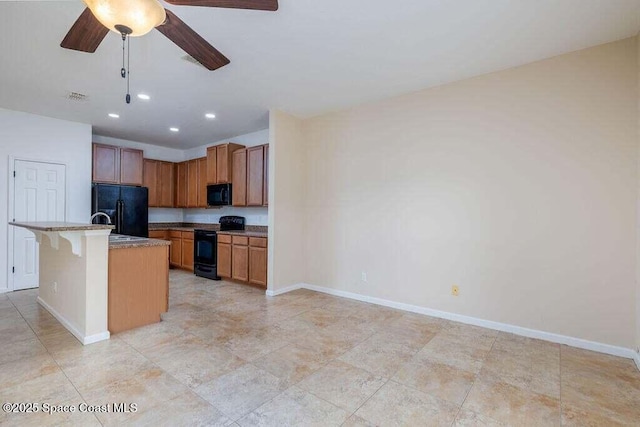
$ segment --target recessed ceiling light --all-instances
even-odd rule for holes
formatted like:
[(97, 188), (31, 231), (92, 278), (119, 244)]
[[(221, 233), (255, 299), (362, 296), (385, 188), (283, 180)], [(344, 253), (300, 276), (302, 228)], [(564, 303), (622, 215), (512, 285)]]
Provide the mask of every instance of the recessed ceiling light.
[(175, 127), (170, 127), (170, 131), (175, 132), (179, 132), (179, 128)]
[(215, 119), (216, 117), (216, 115), (212, 113), (209, 113), (205, 114), (205, 116), (207, 119)]
[(137, 95), (139, 99), (144, 100), (150, 100), (150, 96), (149, 95), (140, 93), (140, 94)]
[(109, 113), (108, 116), (112, 118), (118, 118), (120, 117), (119, 114), (113, 113)]

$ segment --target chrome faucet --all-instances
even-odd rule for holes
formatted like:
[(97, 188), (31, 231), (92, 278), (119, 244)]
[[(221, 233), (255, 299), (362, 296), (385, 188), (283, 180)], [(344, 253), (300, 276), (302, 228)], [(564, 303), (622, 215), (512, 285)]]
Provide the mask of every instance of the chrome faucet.
[(111, 225), (111, 219), (108, 215), (103, 212), (97, 212), (92, 215), (91, 214), (90, 223), (93, 224), (94, 219), (98, 216), (103, 216), (107, 218), (107, 224)]

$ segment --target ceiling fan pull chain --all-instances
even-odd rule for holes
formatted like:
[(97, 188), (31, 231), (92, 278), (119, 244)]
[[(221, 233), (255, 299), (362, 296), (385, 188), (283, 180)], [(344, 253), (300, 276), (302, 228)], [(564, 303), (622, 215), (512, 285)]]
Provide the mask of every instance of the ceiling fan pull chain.
[(127, 84), (126, 103), (130, 104), (131, 100), (130, 91), (130, 37), (127, 37), (127, 71), (126, 69)]
[(126, 77), (125, 60), (125, 44), (126, 34), (123, 33), (122, 36), (123, 43), (122, 54), (122, 60), (121, 77), (124, 78)]

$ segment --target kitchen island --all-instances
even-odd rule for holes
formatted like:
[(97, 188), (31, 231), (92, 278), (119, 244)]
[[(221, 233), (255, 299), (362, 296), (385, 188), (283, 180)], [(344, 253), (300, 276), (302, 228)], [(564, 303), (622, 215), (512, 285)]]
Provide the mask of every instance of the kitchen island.
[(107, 270), (108, 260), (109, 235), (113, 229), (111, 225), (58, 222), (29, 222), (21, 223), (13, 222), (9, 225), (24, 228), (34, 233), (39, 244), (39, 281), (38, 302), (48, 311), (80, 341), (85, 344), (109, 339), (110, 335), (107, 324), (108, 290), (108, 274)]
[(109, 334), (160, 321), (160, 314), (168, 310), (168, 250), (170, 242), (160, 240), (118, 235), (110, 235), (113, 225), (57, 222), (13, 222), (9, 225), (24, 228), (34, 233), (39, 244), (39, 278), (38, 303), (48, 311), (84, 345), (111, 338)]

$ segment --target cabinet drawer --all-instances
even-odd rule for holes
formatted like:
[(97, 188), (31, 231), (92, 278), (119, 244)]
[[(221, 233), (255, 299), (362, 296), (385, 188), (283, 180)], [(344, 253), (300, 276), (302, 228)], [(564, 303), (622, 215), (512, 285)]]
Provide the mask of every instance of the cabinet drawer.
[(153, 231), (149, 231), (149, 238), (165, 240), (167, 239), (167, 231), (165, 230), (151, 230)]
[(248, 245), (249, 240), (248, 237), (244, 236), (232, 236), (232, 243), (235, 245)]
[(219, 243), (231, 243), (232, 240), (231, 235), (223, 234), (218, 234), (217, 239)]
[(184, 239), (193, 240), (194, 238), (194, 232), (190, 231), (183, 231), (182, 234), (182, 238)]
[(169, 237), (176, 238), (182, 239), (182, 233), (181, 231), (173, 230), (169, 230)]
[(267, 239), (265, 238), (260, 238), (250, 237), (249, 240), (249, 246), (256, 247), (266, 248), (267, 246)]

